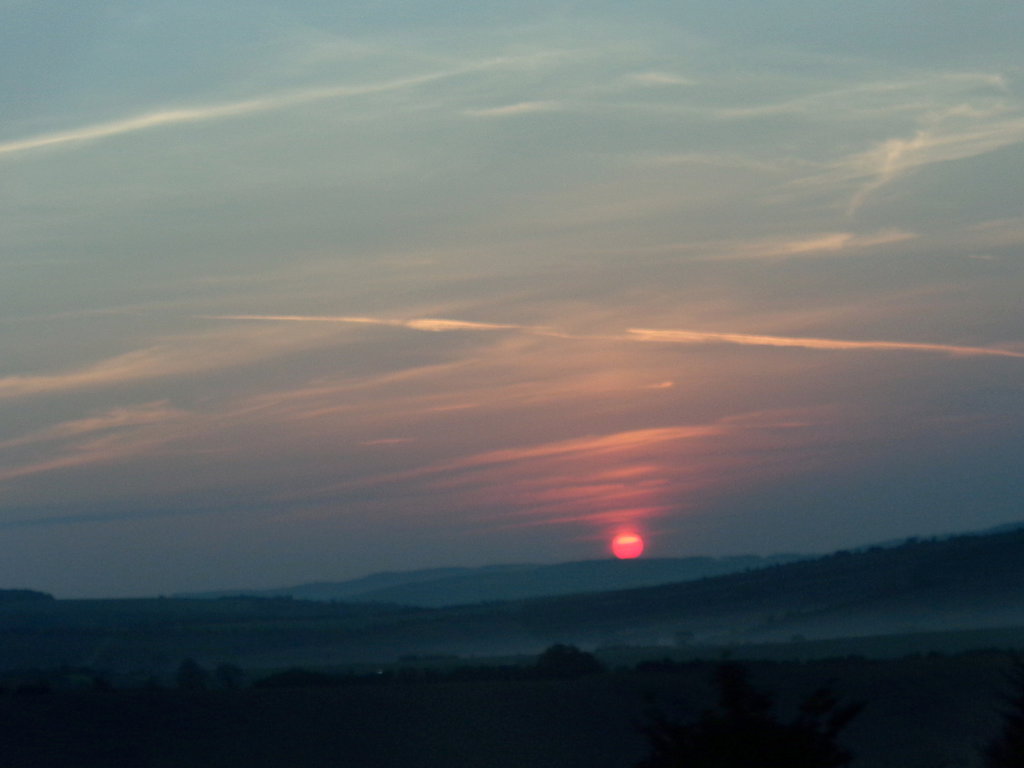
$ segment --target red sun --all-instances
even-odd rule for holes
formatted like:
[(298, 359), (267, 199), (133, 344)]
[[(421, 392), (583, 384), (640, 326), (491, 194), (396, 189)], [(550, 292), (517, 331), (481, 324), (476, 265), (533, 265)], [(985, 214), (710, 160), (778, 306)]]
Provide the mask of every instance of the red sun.
[(624, 533), (615, 536), (611, 543), (611, 548), (615, 557), (619, 559), (633, 559), (638, 557), (643, 553), (644, 547), (644, 542), (641, 536), (635, 533)]

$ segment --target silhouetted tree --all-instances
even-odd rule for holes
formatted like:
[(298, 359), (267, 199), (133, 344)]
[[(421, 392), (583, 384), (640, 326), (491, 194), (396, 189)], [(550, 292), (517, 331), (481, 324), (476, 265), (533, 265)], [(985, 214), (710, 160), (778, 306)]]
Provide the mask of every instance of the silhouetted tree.
[(604, 671), (604, 667), (595, 656), (572, 645), (556, 644), (548, 648), (539, 655), (535, 667), (538, 673), (545, 676), (568, 678), (573, 678)]
[(218, 687), (227, 690), (237, 690), (244, 686), (246, 678), (245, 672), (237, 666), (229, 663), (225, 663), (220, 665), (214, 670), (213, 677)]
[(773, 713), (773, 698), (750, 685), (745, 667), (728, 663), (717, 668), (715, 678), (719, 699), (717, 709), (705, 711), (694, 723), (675, 722), (661, 715), (652, 715), (652, 723), (644, 729), (651, 743), (651, 754), (639, 763), (637, 768), (839, 768), (850, 763), (853, 754), (837, 743), (837, 735), (859, 712), (863, 706), (856, 704), (843, 705), (828, 686), (820, 688), (804, 699), (795, 718), (790, 722), (783, 722)]
[(0, 604), (34, 602), (51, 602), (55, 601), (54, 596), (48, 593), (24, 589), (0, 589)]
[(1010, 694), (1005, 697), (1006, 708), (1002, 711), (1003, 725), (1000, 734), (991, 741), (984, 751), (985, 763), (986, 768), (1024, 768), (1024, 662), (1018, 661), (1009, 676), (1012, 689)]
[(178, 688), (185, 690), (204, 690), (209, 687), (210, 679), (209, 673), (193, 659), (187, 658), (181, 662), (178, 668), (175, 679)]
[(336, 687), (342, 685), (344, 681), (341, 677), (322, 672), (313, 671), (300, 668), (292, 668), (258, 680), (253, 684), (257, 688), (317, 688)]

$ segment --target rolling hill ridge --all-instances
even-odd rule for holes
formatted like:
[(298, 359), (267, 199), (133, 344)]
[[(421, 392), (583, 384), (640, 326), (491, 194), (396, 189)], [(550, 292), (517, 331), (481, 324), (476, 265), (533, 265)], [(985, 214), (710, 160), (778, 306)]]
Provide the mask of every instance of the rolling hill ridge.
[(433, 608), (367, 603), (310, 601), (284, 597), (226, 597), (219, 599), (55, 600), (33, 593), (0, 593), (0, 657), (10, 666), (88, 665), (139, 671), (170, 669), (186, 656), (211, 664), (228, 662), (251, 668), (394, 661), (399, 656), (432, 654), (478, 656), (535, 652), (557, 641), (592, 647), (656, 645), (738, 647), (748, 644), (922, 633), (1024, 627), (1024, 529), (953, 537), (850, 552), (703, 579), (630, 589)]
[(766, 557), (756, 556), (660, 558), (626, 560), (589, 560), (548, 565), (534, 564), (497, 565), (474, 568), (444, 568), (399, 572), (383, 572), (348, 581), (307, 583), (291, 587), (266, 590), (231, 590), (181, 595), (185, 597), (213, 598), (238, 596), (261, 597), (288, 597), (305, 600), (390, 603), (424, 607), (436, 607), (634, 588), (706, 578), (806, 559), (806, 555), (780, 554)]

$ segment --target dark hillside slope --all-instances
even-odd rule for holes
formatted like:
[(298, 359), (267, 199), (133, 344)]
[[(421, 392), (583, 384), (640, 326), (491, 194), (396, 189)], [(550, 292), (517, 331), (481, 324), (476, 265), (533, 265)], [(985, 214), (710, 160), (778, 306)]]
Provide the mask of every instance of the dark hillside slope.
[(597, 646), (687, 643), (726, 646), (756, 642), (933, 632), (1024, 625), (1024, 530), (929, 541), (910, 541), (900, 546), (847, 553), (719, 577), (646, 588), (444, 608), (423, 608), (259, 598), (208, 600), (167, 599), (90, 601), (39, 600), (0, 602), (0, 657), (5, 667), (89, 666), (133, 674), (166, 673), (187, 656), (211, 665), (229, 662), (248, 668), (392, 661), (403, 655), (488, 655), (534, 653), (555, 642)]
[(150, 676), (167, 677), (186, 656), (208, 663), (232, 663), (248, 665), (266, 657), (283, 658), (285, 663), (323, 663), (323, 648), (339, 644), (360, 650), (359, 637), (374, 634), (368, 628), (382, 628), (407, 619), (418, 610), (394, 606), (337, 604), (283, 599), (228, 598), (217, 600), (154, 599), (60, 600), (0, 603), (0, 670), (67, 667), (86, 667), (144, 679)]
[(239, 594), (266, 597), (287, 596), (304, 600), (340, 600), (350, 602), (392, 603), (424, 607), (435, 607), (633, 588), (705, 578), (801, 560), (808, 556), (783, 554), (766, 557), (755, 556), (663, 558), (643, 558), (635, 560), (593, 560), (552, 564), (527, 564), (497, 565), (474, 568), (452, 568), (380, 573), (349, 581), (309, 583), (286, 588), (258, 591), (225, 591), (196, 594), (189, 597), (218, 597)]
[(634, 588), (705, 578), (804, 559), (796, 555), (779, 555), (771, 557), (744, 556), (716, 558), (702, 557), (623, 560), (604, 559), (545, 565), (472, 569), (467, 572), (434, 580), (394, 586), (365, 592), (358, 599), (429, 607), (509, 600)]
[(571, 631), (592, 636), (692, 632), (698, 637), (719, 635), (745, 639), (787, 639), (795, 634), (820, 637), (1024, 624), (1024, 530), (1004, 533), (961, 537), (930, 541), (911, 540), (900, 546), (856, 552), (839, 552), (828, 557), (690, 583), (537, 601), (524, 605), (523, 620), (537, 632), (549, 636)]

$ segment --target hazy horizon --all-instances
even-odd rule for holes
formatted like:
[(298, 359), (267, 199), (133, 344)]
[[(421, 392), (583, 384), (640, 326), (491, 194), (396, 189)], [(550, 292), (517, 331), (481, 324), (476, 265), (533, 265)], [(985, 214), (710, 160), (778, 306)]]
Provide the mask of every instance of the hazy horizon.
[(870, 0), (841, 8), (803, 0), (667, 3), (480, 3), (458, 8), (431, 0), (391, 0), (358, 7), (315, 0), (90, 2), (0, 0), (0, 202), (0, 588), (29, 587), (68, 597), (145, 595), (348, 579), (380, 571), (510, 562), (560, 562), (605, 557), (615, 533), (642, 534), (648, 557), (823, 552), (893, 539), (982, 529), (1020, 519), (1024, 441), (1024, 224), (1020, 181), (1024, 164), (1024, 5), (1006, 0), (985, 3)]

